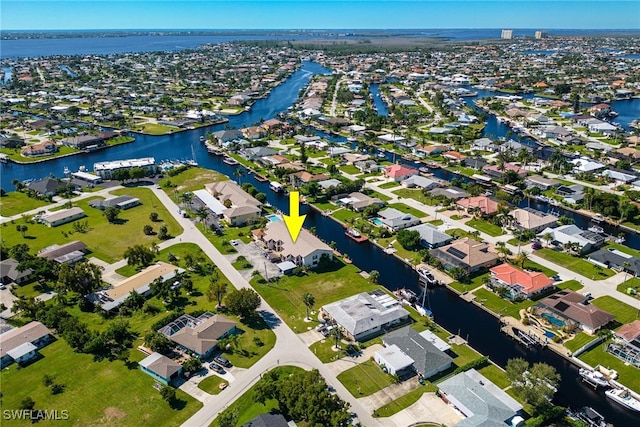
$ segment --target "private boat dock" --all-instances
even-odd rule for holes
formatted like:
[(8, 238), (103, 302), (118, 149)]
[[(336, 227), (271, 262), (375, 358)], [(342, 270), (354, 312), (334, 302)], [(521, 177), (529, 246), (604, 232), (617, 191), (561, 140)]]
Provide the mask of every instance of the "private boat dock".
[(501, 332), (528, 348), (534, 346), (546, 346), (546, 342), (542, 341), (537, 335), (511, 325), (507, 322), (501, 319), (500, 324), (500, 328)]

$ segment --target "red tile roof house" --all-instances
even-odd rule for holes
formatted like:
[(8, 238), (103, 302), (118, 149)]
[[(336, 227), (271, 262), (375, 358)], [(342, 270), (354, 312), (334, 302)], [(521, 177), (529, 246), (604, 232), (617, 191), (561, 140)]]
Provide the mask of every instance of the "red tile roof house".
[(521, 168), (516, 165), (509, 163), (504, 163), (504, 171), (500, 170), (499, 165), (488, 165), (483, 168), (483, 171), (488, 175), (493, 177), (502, 178), (504, 173), (510, 170), (514, 171), (521, 177), (527, 177), (527, 171)]
[(510, 296), (512, 299), (519, 298), (529, 298), (550, 288), (554, 287), (554, 280), (539, 272), (534, 272), (524, 271), (509, 264), (503, 264), (490, 269), (491, 275), (491, 286), (495, 288), (503, 287), (510, 289)]
[(495, 215), (498, 211), (498, 202), (497, 202), (486, 196), (477, 196), (473, 197), (461, 199), (456, 202), (457, 205), (467, 210), (477, 208), (479, 208), (482, 214), (490, 216)]
[(418, 174), (418, 170), (411, 168), (406, 167), (398, 164), (395, 164), (384, 168), (383, 173), (386, 177), (391, 178), (395, 181), (399, 182), (407, 178)]

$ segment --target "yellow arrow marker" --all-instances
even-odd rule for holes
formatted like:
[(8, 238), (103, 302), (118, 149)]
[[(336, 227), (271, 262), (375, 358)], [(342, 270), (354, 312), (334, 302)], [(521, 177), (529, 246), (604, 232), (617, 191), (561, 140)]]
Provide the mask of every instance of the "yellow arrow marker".
[(305, 219), (306, 215), (299, 216), (299, 193), (296, 191), (292, 191), (290, 194), (290, 215), (283, 215), (284, 220), (293, 242), (295, 243), (298, 237)]

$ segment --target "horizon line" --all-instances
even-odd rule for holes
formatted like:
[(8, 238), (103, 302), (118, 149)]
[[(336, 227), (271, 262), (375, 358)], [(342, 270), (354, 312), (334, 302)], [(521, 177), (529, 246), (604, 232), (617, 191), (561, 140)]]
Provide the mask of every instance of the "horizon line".
[(575, 28), (567, 27), (558, 28), (542, 27), (512, 27), (504, 26), (502, 27), (446, 27), (422, 28), (418, 27), (414, 28), (98, 28), (76, 29), (4, 29), (3, 32), (26, 32), (30, 31), (45, 32), (55, 32), (68, 31), (72, 32), (87, 31), (402, 31), (435, 30), (499, 30), (503, 29), (520, 30), (569, 30), (592, 31), (630, 31), (640, 33), (640, 29), (636, 27), (628, 28), (589, 28), (579, 27)]

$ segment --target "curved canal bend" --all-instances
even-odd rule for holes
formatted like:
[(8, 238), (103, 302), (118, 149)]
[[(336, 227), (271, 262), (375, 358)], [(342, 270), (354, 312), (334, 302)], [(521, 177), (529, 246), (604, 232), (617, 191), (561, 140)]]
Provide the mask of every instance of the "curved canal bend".
[[(477, 306), (465, 302), (454, 293), (444, 288), (428, 289), (426, 306), (433, 311), (436, 322), (450, 331), (468, 339), (470, 345), (504, 368), (509, 358), (522, 357), (532, 363), (543, 362), (554, 366), (563, 378), (554, 400), (560, 405), (573, 408), (578, 408), (585, 405), (593, 407), (605, 416), (608, 422), (621, 426), (634, 425), (638, 420), (634, 415), (611, 402), (601, 391), (597, 392), (580, 382), (577, 367), (553, 352), (540, 349), (527, 350), (500, 333), (497, 319)], [(198, 138), (206, 133), (224, 128), (224, 124), (159, 137), (137, 136), (136, 142), (100, 151), (69, 157), (32, 165), (17, 165), (3, 166), (2, 185), (7, 189), (12, 179), (22, 180), (42, 177), (52, 173), (60, 176), (65, 166), (74, 171), (81, 165), (91, 166), (94, 162), (148, 156), (154, 156), (157, 160), (191, 158), (193, 149), (200, 165), (231, 176), (235, 168), (222, 163), (221, 158), (208, 155)], [(380, 283), (391, 291), (401, 287), (408, 287), (419, 293), (417, 274), (412, 268), (369, 242), (359, 244), (346, 237), (342, 226), (333, 220), (303, 206), (303, 213), (307, 213), (306, 228), (315, 227), (319, 237), (328, 242), (335, 241), (339, 250), (348, 255), (359, 268), (366, 271), (376, 270), (380, 271)], [(301, 69), (272, 91), (269, 97), (257, 101), (250, 112), (230, 118), (229, 125), (238, 127), (259, 122), (261, 118), (268, 119), (288, 108), (297, 97), (300, 89), (305, 86), (312, 75), (331, 71), (315, 63), (304, 63)], [(270, 191), (267, 183), (260, 183), (247, 176), (242, 181), (250, 181), (262, 192), (266, 193), (271, 204), (284, 211), (288, 211), (288, 197)]]

